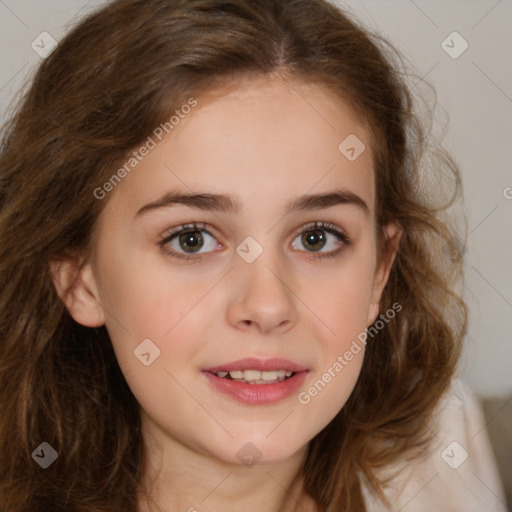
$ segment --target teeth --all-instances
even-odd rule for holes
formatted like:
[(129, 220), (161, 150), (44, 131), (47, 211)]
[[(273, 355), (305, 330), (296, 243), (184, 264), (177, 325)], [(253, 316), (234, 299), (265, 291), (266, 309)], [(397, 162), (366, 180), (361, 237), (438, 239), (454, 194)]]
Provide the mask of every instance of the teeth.
[(217, 376), (223, 378), (229, 375), (234, 380), (240, 382), (245, 382), (259, 384), (265, 383), (282, 382), (286, 378), (292, 376), (293, 372), (291, 371), (280, 370), (270, 371), (262, 371), (251, 369), (246, 370), (236, 370), (227, 372), (225, 371), (221, 371), (216, 373)]
[[(263, 373), (257, 370), (246, 370), (244, 371), (243, 372), (243, 377), (246, 381), (261, 380), (261, 374)], [(268, 379), (271, 380), (273, 379)]]

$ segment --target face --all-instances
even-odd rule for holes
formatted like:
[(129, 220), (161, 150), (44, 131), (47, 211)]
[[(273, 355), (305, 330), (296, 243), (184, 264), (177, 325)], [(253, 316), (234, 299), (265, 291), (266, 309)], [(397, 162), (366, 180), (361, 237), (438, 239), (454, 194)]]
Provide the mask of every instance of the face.
[[(364, 344), (357, 339), (378, 315), (380, 298), (392, 261), (380, 264), (376, 249), (375, 186), (368, 128), (349, 108), (318, 86), (276, 81), (249, 81), (242, 87), (204, 95), (166, 138), (151, 150), (103, 200), (107, 202), (98, 222), (93, 255), (81, 268), (80, 277), (64, 300), (75, 320), (91, 327), (105, 324), (125, 378), (141, 406), (144, 431), (166, 447), (199, 452), (226, 462), (239, 464), (251, 455), (263, 462), (281, 461), (300, 451), (342, 409), (357, 381), (364, 356)], [(390, 239), (400, 236), (397, 229), (390, 225), (385, 230)], [(187, 194), (191, 197), (173, 202), (179, 194)]]

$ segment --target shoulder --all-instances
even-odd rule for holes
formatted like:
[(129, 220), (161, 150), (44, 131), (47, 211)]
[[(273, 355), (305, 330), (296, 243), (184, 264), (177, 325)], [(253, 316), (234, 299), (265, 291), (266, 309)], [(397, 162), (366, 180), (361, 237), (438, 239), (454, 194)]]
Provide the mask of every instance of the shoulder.
[(394, 507), (387, 509), (364, 487), (363, 491), (368, 505), (368, 512), (429, 512), (434, 510), (445, 512), (506, 512), (501, 482), (497, 471), (491, 446), (488, 437), (485, 420), (479, 402), (467, 386), (459, 379), (454, 379), (449, 390), (442, 399), (433, 420), (437, 429), (437, 434), (428, 450), (412, 463), (401, 463), (399, 472), (391, 481), (385, 492)]

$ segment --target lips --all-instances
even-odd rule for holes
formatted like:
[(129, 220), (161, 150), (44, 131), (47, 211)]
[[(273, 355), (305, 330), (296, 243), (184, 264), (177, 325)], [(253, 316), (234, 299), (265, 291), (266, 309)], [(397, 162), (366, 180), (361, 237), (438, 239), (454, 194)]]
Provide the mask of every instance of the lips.
[[(265, 359), (248, 358), (204, 369), (202, 373), (206, 376), (208, 381), (214, 389), (240, 402), (252, 405), (261, 405), (274, 403), (285, 399), (294, 394), (303, 383), (309, 371), (308, 368), (291, 361), (279, 358)], [(266, 377), (265, 378), (275, 377), (277, 372), (279, 378), (267, 382), (257, 379), (247, 383), (243, 379), (233, 378), (232, 376)]]
[(305, 371), (309, 369), (292, 361), (280, 358), (263, 359), (251, 358), (243, 359), (203, 369), (203, 371), (212, 373), (249, 370), (270, 371), (277, 371), (281, 370), (288, 371), (295, 373)]
[(203, 372), (207, 380), (214, 390), (231, 399), (250, 405), (263, 405), (275, 403), (286, 399), (296, 394), (306, 379), (307, 371), (294, 373), (293, 376), (281, 382), (264, 384), (253, 384), (238, 382), (224, 378), (220, 378), (213, 373), (207, 372)]

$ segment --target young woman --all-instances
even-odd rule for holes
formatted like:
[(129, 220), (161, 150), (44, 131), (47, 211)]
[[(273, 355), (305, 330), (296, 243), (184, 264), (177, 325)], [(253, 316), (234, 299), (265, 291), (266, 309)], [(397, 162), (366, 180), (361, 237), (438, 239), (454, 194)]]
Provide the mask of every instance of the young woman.
[(478, 409), (454, 375), (466, 324), (466, 306), (455, 290), (462, 263), (455, 230), (442, 215), (461, 190), (457, 165), (441, 150), (426, 154), (427, 136), (417, 118), (395, 54), (335, 7), (321, 0), (116, 0), (82, 21), (42, 64), (26, 97), (5, 130), (0, 158), (1, 315), (0, 374), (0, 508), (3, 512), (70, 511), (250, 511), (504, 510), (485, 431), (472, 439), (463, 429), (480, 421)]

